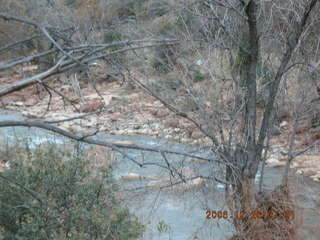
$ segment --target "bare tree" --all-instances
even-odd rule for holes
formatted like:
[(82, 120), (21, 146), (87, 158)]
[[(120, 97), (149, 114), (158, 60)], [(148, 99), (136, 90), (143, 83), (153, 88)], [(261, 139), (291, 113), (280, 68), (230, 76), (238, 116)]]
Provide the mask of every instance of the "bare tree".
[[(263, 189), (257, 190), (254, 181), (261, 162), (268, 149), (267, 140), (273, 127), (276, 103), (279, 99), (279, 89), (290, 72), (301, 65), (315, 74), (318, 70), (319, 54), (318, 49), (310, 54), (305, 46), (310, 32), (317, 33), (316, 43), (320, 43), (318, 33), (314, 29), (318, 21), (316, 13), (319, 8), (318, 0), (298, 1), (282, 1), (276, 2), (253, 0), (234, 1), (205, 0), (201, 1), (187, 1), (179, 6), (194, 20), (192, 25), (185, 16), (179, 15), (179, 28), (175, 33), (177, 38), (162, 37), (121, 41), (110, 43), (94, 43), (78, 44), (66, 40), (68, 29), (55, 27), (32, 20), (1, 13), (0, 18), (6, 21), (22, 23), (37, 29), (31, 35), (0, 48), (3, 51), (40, 37), (45, 38), (53, 47), (26, 57), (19, 57), (0, 63), (0, 70), (10, 69), (20, 64), (27, 63), (51, 54), (56, 54), (57, 58), (49, 68), (36, 75), (22, 80), (0, 90), (0, 97), (21, 89), (32, 84), (49, 84), (50, 77), (77, 68), (86, 68), (89, 63), (99, 59), (107, 60), (122, 52), (132, 51), (139, 56), (146, 55), (142, 50), (156, 47), (167, 48), (161, 56), (169, 69), (174, 70), (181, 81), (179, 87), (184, 91), (156, 91), (147, 80), (148, 76), (143, 65), (137, 69), (132, 70), (123, 65), (120, 71), (127, 71), (129, 80), (159, 101), (176, 116), (188, 120), (211, 141), (211, 148), (225, 166), (225, 180), (219, 180), (225, 184), (226, 198), (230, 210), (243, 212), (243, 219), (235, 218), (234, 223), (237, 233), (233, 239), (254, 239), (253, 235), (260, 231), (260, 238), (266, 234), (278, 234), (280, 239), (290, 239), (295, 233), (290, 233), (288, 225), (278, 228), (276, 233), (272, 232), (274, 225), (266, 223), (264, 232), (251, 217), (250, 213), (270, 201)], [(205, 158), (189, 153), (174, 152), (170, 150), (94, 140), (89, 136), (77, 136), (54, 126), (54, 122), (27, 120), (23, 121), (1, 121), (0, 127), (13, 126), (32, 126), (50, 130), (79, 141), (110, 147), (119, 152), (123, 147), (158, 152), (162, 153), (165, 161), (165, 153), (178, 154), (213, 161), (214, 157)], [(209, 79), (207, 87), (199, 87), (195, 84), (190, 65), (184, 64), (179, 54), (185, 50), (194, 53), (202, 59), (207, 59), (200, 64), (206, 71)], [(289, 199), (288, 181), (284, 180), (282, 185), (274, 191), (285, 200)], [(260, 115), (257, 102), (262, 91), (265, 103)], [(284, 179), (287, 178), (288, 167), (294, 155), (290, 147), (289, 152), (289, 159)], [(188, 99), (188, 104), (196, 107), (187, 110), (180, 104)], [(259, 76), (264, 66), (268, 66), (266, 72)], [(227, 73), (222, 70), (227, 65)], [(168, 171), (173, 171), (169, 164)], [(288, 142), (293, 142), (293, 136)], [(206, 49), (205, 54), (201, 49)]]

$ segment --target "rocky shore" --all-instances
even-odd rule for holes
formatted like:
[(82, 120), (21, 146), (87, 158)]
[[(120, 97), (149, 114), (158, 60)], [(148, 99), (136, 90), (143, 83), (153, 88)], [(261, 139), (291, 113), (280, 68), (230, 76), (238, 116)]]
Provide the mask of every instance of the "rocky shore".
[[(82, 89), (82, 101), (77, 98), (68, 85), (61, 85), (61, 83), (56, 83), (56, 87), (61, 90), (72, 104), (67, 103), (67, 100), (55, 94), (50, 98), (43, 88), (32, 86), (2, 98), (0, 102), (0, 106), (10, 110), (17, 111), (29, 118), (40, 118), (48, 120), (61, 120), (76, 117), (91, 112), (102, 110), (102, 112), (84, 117), (73, 121), (67, 121), (56, 124), (62, 128), (74, 132), (80, 132), (86, 134), (94, 133), (98, 128), (100, 132), (116, 135), (140, 135), (171, 140), (185, 144), (198, 145), (205, 146), (210, 144), (210, 139), (206, 137), (189, 122), (187, 120), (176, 117), (173, 113), (163, 107), (161, 103), (142, 93), (136, 90), (130, 90), (126, 89), (114, 81), (103, 86), (104, 87), (99, 94), (93, 90), (88, 88)], [(287, 149), (286, 142), (290, 129), (288, 122), (285, 121), (280, 124), (280, 134), (271, 138), (271, 150), (266, 161), (267, 165), (274, 167), (283, 167), (286, 163), (286, 154)], [(298, 173), (311, 178), (315, 181), (320, 181), (320, 156), (319, 152), (314, 152), (308, 155), (302, 155), (293, 160), (291, 168)], [(303, 147), (308, 138), (307, 133), (302, 133), (297, 137), (295, 145)], [(10, 83), (10, 78), (1, 77), (1, 82)], [(5, 162), (0, 160), (1, 167), (4, 168)]]

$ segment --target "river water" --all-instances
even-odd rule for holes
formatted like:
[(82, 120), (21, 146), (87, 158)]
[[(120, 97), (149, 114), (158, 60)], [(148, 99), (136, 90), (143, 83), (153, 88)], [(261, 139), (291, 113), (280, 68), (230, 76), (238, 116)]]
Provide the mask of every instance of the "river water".
[[(196, 186), (187, 187), (183, 184), (165, 188), (159, 188), (167, 184), (163, 181), (170, 178), (170, 172), (162, 167), (168, 162), (177, 169), (187, 169), (196, 175), (213, 176), (223, 179), (223, 167), (214, 162), (200, 163), (191, 159), (175, 155), (166, 155), (166, 162), (160, 154), (152, 152), (143, 152), (135, 150), (127, 150), (126, 154), (131, 158), (143, 163), (150, 162), (154, 164), (142, 168), (129, 159), (118, 153), (115, 154), (116, 158), (113, 165), (113, 176), (119, 183), (122, 202), (126, 206), (146, 225), (146, 229), (143, 240), (182, 240), (205, 239), (224, 240), (231, 236), (234, 230), (230, 219), (206, 219), (206, 210), (227, 210), (224, 199), (224, 185), (215, 181), (208, 181)], [(320, 239), (320, 185), (306, 178), (292, 174), (291, 180), (298, 188), (295, 197), (300, 208), (303, 219), (301, 235), (305, 239)], [(26, 139), (34, 145), (49, 141), (60, 144), (71, 141), (46, 131), (30, 128), (17, 127), (0, 129), (0, 142)], [(210, 155), (214, 154), (208, 150), (200, 150), (164, 140), (160, 140), (142, 136), (115, 136), (104, 134), (94, 136), (100, 139), (130, 141), (143, 145), (167, 148), (178, 151), (192, 151), (200, 155)], [(266, 168), (264, 179), (264, 189), (271, 190), (280, 183), (282, 169)], [(154, 176), (154, 179), (142, 179), (134, 181), (125, 181), (122, 177), (130, 174), (138, 174), (142, 176)], [(19, 115), (6, 111), (0, 111), (0, 120), (23, 119)], [(256, 181), (260, 180), (258, 173)]]

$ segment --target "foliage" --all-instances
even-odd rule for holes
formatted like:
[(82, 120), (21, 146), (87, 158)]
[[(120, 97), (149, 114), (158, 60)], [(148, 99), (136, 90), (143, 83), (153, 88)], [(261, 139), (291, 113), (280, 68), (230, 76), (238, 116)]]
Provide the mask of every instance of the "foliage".
[(110, 43), (114, 42), (121, 41), (122, 37), (122, 34), (120, 32), (116, 31), (107, 31), (109, 32), (105, 32), (103, 36), (104, 39), (103, 39), (105, 43)]
[(170, 67), (170, 56), (174, 55), (173, 54), (171, 50), (164, 47), (159, 47), (155, 48), (153, 57), (150, 60), (150, 64), (153, 69), (158, 73), (166, 73), (170, 72), (171, 68)]
[(45, 149), (38, 147), (27, 154), (25, 152), (10, 161), (14, 167), (1, 174), (11, 182), (0, 179), (0, 201), (1, 205), (0, 212), (0, 232), (2, 231), (5, 239), (37, 240), (44, 239), (108, 239), (120, 240), (124, 239), (131, 240), (139, 238), (144, 228), (127, 210), (120, 207), (115, 198), (116, 185), (112, 181), (110, 174), (110, 169), (99, 169), (99, 174), (92, 177), (89, 161), (83, 158), (83, 152), (78, 145), (74, 150), (62, 152), (57, 145), (49, 144)]
[(146, 12), (146, 17), (152, 18), (156, 17), (160, 17), (168, 13), (170, 9), (171, 9), (169, 3), (168, 5), (168, 1), (164, 0), (158, 0), (156, 1), (150, 1), (146, 4), (144, 4), (147, 11)]
[(132, 17), (136, 17), (142, 9), (143, 4), (147, 3), (150, 0), (111, 0), (110, 2), (112, 7), (116, 13), (119, 18), (124, 19)]
[(157, 88), (158, 87), (160, 88), (156, 90), (159, 91), (160, 89), (168, 91), (167, 90), (169, 89), (174, 90), (178, 89), (178, 88), (183, 86), (183, 83), (181, 79), (172, 77), (169, 77), (165, 78), (165, 77), (156, 83)]
[(198, 69), (193, 69), (191, 73), (192, 79), (194, 83), (201, 82), (205, 80), (205, 75)]
[(165, 221), (161, 220), (161, 222), (160, 220), (157, 226), (157, 230), (159, 231), (159, 233), (167, 232), (171, 230), (171, 229), (170, 225), (166, 224)]
[(172, 35), (177, 31), (178, 21), (178, 17), (173, 15), (166, 15), (159, 17), (154, 20), (152, 25), (152, 29), (155, 34), (160, 35)]

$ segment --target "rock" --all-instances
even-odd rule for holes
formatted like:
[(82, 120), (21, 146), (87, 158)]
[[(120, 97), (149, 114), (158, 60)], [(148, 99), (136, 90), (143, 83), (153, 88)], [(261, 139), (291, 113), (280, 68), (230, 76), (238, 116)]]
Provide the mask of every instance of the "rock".
[(123, 180), (130, 181), (134, 181), (141, 180), (141, 176), (139, 174), (133, 173), (129, 173), (129, 174), (121, 176), (122, 181)]
[(182, 138), (181, 141), (183, 143), (188, 143), (189, 141), (189, 139), (187, 138)]
[(196, 65), (200, 66), (203, 65), (203, 60), (202, 59), (198, 59), (196, 62)]
[(22, 102), (18, 101), (13, 103), (12, 104), (12, 105), (19, 106), (23, 106), (25, 104)]
[(189, 167), (182, 167), (176, 170), (182, 175), (182, 176), (186, 178), (190, 178), (194, 176), (195, 174), (193, 170)]
[(38, 103), (38, 102), (36, 98), (31, 98), (27, 100), (26, 100), (24, 104), (24, 105), (28, 107), (33, 106)]
[(175, 128), (174, 131), (175, 133), (179, 133), (181, 129), (179, 128)]
[(147, 129), (142, 129), (138, 132), (140, 132), (140, 134), (148, 134), (149, 130)]
[(298, 164), (302, 164), (308, 162), (314, 162), (315, 166), (315, 167), (320, 165), (320, 156), (318, 155), (306, 155), (304, 156), (300, 156), (295, 158), (294, 161), (295, 162), (300, 163)]
[(199, 177), (197, 178), (196, 178), (190, 181), (189, 185), (193, 186), (197, 186), (201, 185), (206, 182), (206, 179)]
[(276, 168), (278, 167), (282, 167), (286, 165), (286, 162), (280, 161), (278, 159), (272, 158), (270, 158), (266, 160), (266, 162), (268, 165), (268, 166)]
[(275, 126), (271, 129), (271, 132), (272, 136), (276, 136), (281, 135), (281, 132), (279, 127)]
[(316, 132), (318, 133), (313, 133), (311, 138), (312, 142), (314, 142), (320, 139), (320, 132)]
[[(123, 180), (130, 181), (149, 180), (152, 180), (159, 179), (159, 177), (155, 175), (141, 175), (134, 173), (129, 173), (129, 174), (121, 176), (122, 181)], [(160, 181), (158, 182), (160, 183), (162, 182)], [(157, 182), (159, 181), (155, 181)]]
[(294, 168), (299, 168), (299, 164), (295, 162), (291, 162), (290, 168), (296, 169)]
[(110, 120), (113, 121), (117, 121), (125, 118), (126, 117), (122, 114), (118, 112), (114, 112), (116, 113), (112, 113), (110, 116)]
[(299, 125), (296, 130), (296, 133), (299, 134), (306, 132), (310, 127), (309, 123), (306, 121), (302, 121)]
[(168, 110), (160, 109), (154, 109), (150, 110), (150, 113), (154, 116), (158, 118), (162, 118), (168, 116), (169, 114)]
[(317, 171), (313, 170), (315, 169), (309, 168), (305, 168), (303, 169), (299, 169), (301, 173), (301, 175), (306, 176), (304, 177), (308, 177), (313, 176), (317, 174)]
[(163, 183), (164, 185), (165, 181), (163, 180), (157, 180), (155, 181), (151, 181), (145, 186), (150, 187), (155, 187), (162, 186)]
[(126, 145), (132, 146), (136, 146), (136, 143), (135, 143), (131, 141), (128, 141), (124, 140), (122, 141), (117, 141), (113, 142), (113, 144)]
[(9, 169), (10, 169), (11, 165), (8, 161), (2, 160), (0, 160), (0, 172), (3, 172)]
[(288, 154), (288, 150), (286, 149), (280, 149), (279, 153), (283, 156), (287, 156)]
[(292, 115), (290, 109), (288, 107), (282, 106), (279, 110), (278, 108), (278, 112), (276, 118), (280, 121), (287, 119), (290, 119), (291, 115)]
[(208, 161), (200, 159), (190, 159), (185, 161), (189, 163), (203, 164), (207, 164), (208, 162)]
[[(133, 128), (134, 129), (136, 130), (141, 129), (141, 125), (134, 125)], [(156, 127), (156, 129), (157, 129), (157, 128)]]
[(314, 134), (320, 133), (320, 126), (319, 126), (315, 128), (311, 128), (310, 131), (310, 133), (316, 133)]
[(280, 129), (282, 129), (287, 130), (288, 128), (288, 122), (286, 121), (282, 121), (280, 124)]
[[(184, 190), (199, 186), (205, 183), (206, 181), (206, 179), (199, 177), (196, 178), (191, 180), (190, 180), (185, 183), (180, 183), (181, 179), (178, 179), (179, 184), (173, 185), (174, 189), (179, 190)], [(174, 182), (172, 182), (168, 179), (164, 179), (160, 180), (150, 181), (147, 185), (147, 187), (159, 187), (169, 185), (172, 183), (174, 184)]]
[(93, 112), (98, 110), (104, 107), (104, 103), (98, 100), (93, 100), (81, 106), (79, 110), (82, 112)]
[(176, 90), (178, 94), (182, 95), (187, 94), (188, 94), (188, 90), (186, 88), (180, 87), (182, 88), (179, 88)]
[(191, 138), (194, 139), (199, 139), (204, 137), (205, 135), (201, 132), (197, 130), (193, 131), (191, 134)]
[(173, 119), (167, 119), (164, 123), (165, 126), (168, 127), (177, 128), (179, 125), (179, 120), (175, 118)]
[(311, 179), (318, 182), (320, 182), (320, 173), (318, 173), (314, 175), (309, 178), (313, 178)]

